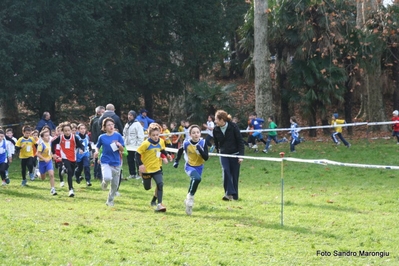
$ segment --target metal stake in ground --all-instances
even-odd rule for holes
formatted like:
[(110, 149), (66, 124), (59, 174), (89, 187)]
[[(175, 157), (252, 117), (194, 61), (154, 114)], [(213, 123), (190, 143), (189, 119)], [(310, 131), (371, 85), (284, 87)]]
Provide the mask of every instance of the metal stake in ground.
[(284, 168), (284, 157), (285, 153), (284, 152), (280, 152), (281, 162), (281, 226), (283, 226), (283, 208), (284, 202), (283, 204), (284, 198), (284, 176), (283, 172)]

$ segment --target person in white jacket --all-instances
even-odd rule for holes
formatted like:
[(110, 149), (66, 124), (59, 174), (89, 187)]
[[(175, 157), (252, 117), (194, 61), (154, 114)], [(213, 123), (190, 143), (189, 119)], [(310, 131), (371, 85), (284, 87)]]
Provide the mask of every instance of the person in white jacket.
[[(144, 140), (144, 131), (143, 127), (139, 121), (137, 121), (137, 115), (135, 111), (131, 110), (128, 114), (128, 121), (125, 126), (123, 132), (123, 138), (126, 146), (133, 147), (131, 148), (137, 149), (141, 144)], [(129, 178), (140, 179), (139, 171), (138, 170), (138, 166), (135, 161), (136, 151), (128, 150), (128, 154), (127, 158), (129, 170), (129, 174), (130, 174)]]

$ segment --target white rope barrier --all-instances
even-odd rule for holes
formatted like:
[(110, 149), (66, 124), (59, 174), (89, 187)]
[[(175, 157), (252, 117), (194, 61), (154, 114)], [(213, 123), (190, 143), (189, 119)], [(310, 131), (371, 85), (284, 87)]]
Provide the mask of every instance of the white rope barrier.
[[(242, 159), (258, 160), (265, 161), (279, 162), (286, 161), (301, 163), (307, 163), (323, 165), (332, 165), (348, 167), (365, 168), (380, 169), (395, 170), (399, 170), (399, 166), (379, 165), (358, 164), (354, 163), (348, 163), (338, 162), (330, 160), (324, 159), (303, 159), (288, 157), (283, 158), (263, 157), (248, 156), (232, 155), (227, 154), (209, 153), (210, 156), (223, 157)], [(127, 145), (126, 147), (128, 151), (136, 151), (137, 147)], [(166, 148), (166, 151), (174, 153), (177, 153), (178, 149), (172, 148)]]
[[(333, 128), (338, 127), (346, 127), (367, 126), (373, 126), (390, 125), (394, 124), (399, 123), (398, 121), (385, 121), (383, 122), (358, 122), (342, 124), (333, 125), (311, 126), (304, 127), (300, 127), (296, 128), (297, 131), (317, 129)], [(291, 128), (277, 128), (273, 129), (268, 129), (246, 130), (240, 130), (241, 133), (258, 132), (282, 131), (290, 131), (293, 129)], [(168, 134), (160, 134), (159, 136), (183, 135), (186, 133), (184, 132), (172, 132)], [(206, 134), (209, 132), (205, 131), (201, 131), (201, 134)]]

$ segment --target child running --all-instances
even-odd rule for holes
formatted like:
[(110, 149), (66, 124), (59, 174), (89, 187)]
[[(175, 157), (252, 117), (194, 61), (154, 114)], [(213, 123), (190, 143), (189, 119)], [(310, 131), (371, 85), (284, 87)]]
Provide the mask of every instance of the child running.
[(35, 178), (34, 179), (33, 168), (33, 163), (34, 157), (33, 148), (37, 141), (37, 140), (32, 137), (31, 136), (32, 129), (28, 126), (24, 126), (26, 127), (23, 127), (23, 136), (19, 138), (16, 144), (15, 145), (16, 150), (20, 150), (19, 155), (20, 160), (21, 158), (21, 165), (22, 181), (21, 185), (24, 186), (28, 185), (27, 184), (26, 175), (26, 168), (28, 168), (29, 175), (32, 182)]
[(265, 148), (263, 151), (264, 153), (268, 153), (271, 141), (272, 141), (273, 139), (276, 144), (283, 142), (285, 142), (288, 140), (284, 137), (283, 139), (278, 140), (277, 137), (277, 132), (274, 130), (277, 128), (277, 124), (273, 121), (273, 116), (269, 116), (268, 119), (269, 125), (269, 129), (271, 129), (274, 131), (269, 131), (268, 133), (268, 137), (266, 143)]
[(191, 140), (183, 142), (183, 146), (179, 150), (175, 161), (173, 166), (177, 169), (179, 162), (184, 150), (185, 154), (185, 161), (186, 159), (185, 170), (186, 174), (190, 177), (190, 183), (187, 196), (185, 200), (186, 210), (186, 215), (191, 215), (194, 202), (194, 196), (197, 190), (198, 186), (201, 181), (201, 178), (204, 166), (204, 162), (208, 160), (208, 147), (205, 140), (201, 138), (201, 131), (199, 125), (192, 125), (189, 129)]
[(345, 120), (341, 119), (338, 119), (338, 113), (334, 113), (332, 116), (332, 119), (331, 124), (335, 127), (334, 129), (335, 131), (331, 136), (333, 140), (336, 145), (339, 145), (340, 143), (337, 138), (338, 135), (338, 137), (344, 144), (347, 148), (350, 148), (351, 144), (350, 144), (346, 141), (342, 135), (342, 127), (341, 125), (346, 123)]
[(295, 147), (296, 145), (300, 143), (299, 134), (298, 126), (297, 123), (295, 115), (290, 118), (291, 128), (291, 132), (290, 130), (291, 135), (290, 146), (290, 151), (292, 152), (296, 152)]
[(75, 134), (72, 134), (72, 128), (70, 122), (65, 122), (60, 125), (62, 134), (53, 140), (51, 144), (52, 151), (54, 160), (57, 160), (59, 157), (55, 153), (57, 145), (58, 143), (60, 146), (60, 153), (63, 165), (64, 165), (67, 171), (67, 177), (69, 193), (69, 197), (74, 197), (73, 179), (74, 173), (76, 166), (76, 155), (75, 151), (78, 147), (81, 151), (83, 153), (84, 148), (80, 141), (76, 141)]
[(100, 135), (97, 142), (96, 146), (96, 150), (94, 154), (94, 158), (98, 158), (99, 150), (102, 147), (102, 152), (100, 161), (103, 180), (102, 183), (102, 189), (106, 190), (109, 184), (111, 184), (107, 200), (106, 205), (110, 207), (114, 206), (114, 199), (119, 186), (121, 170), (121, 157), (120, 153), (123, 152), (125, 144), (122, 135), (114, 129), (115, 124), (114, 119), (108, 117), (103, 120), (102, 125), (102, 131), (106, 133)]
[(12, 162), (12, 144), (8, 141), (5, 138), (5, 134), (3, 130), (0, 130), (0, 174), (2, 181), (2, 185), (4, 186), (9, 184), (11, 182), (10, 181), (7, 175), (6, 177), (6, 172), (8, 169), (8, 164)]
[(397, 144), (399, 144), (399, 112), (398, 110), (394, 110), (393, 113), (392, 121), (397, 123), (393, 124), (392, 125), (392, 136), (393, 136), (397, 138)]
[(170, 155), (166, 152), (165, 148), (165, 144), (163, 140), (159, 136), (161, 129), (160, 125), (155, 123), (151, 123), (148, 128), (148, 138), (141, 144), (137, 150), (136, 156), (136, 160), (139, 166), (140, 173), (141, 173), (145, 190), (151, 190), (151, 181), (153, 178), (156, 183), (156, 200), (158, 200), (157, 206), (155, 210), (157, 212), (166, 212), (166, 207), (162, 204), (163, 196), (163, 184), (162, 161), (161, 154), (165, 155), (171, 161), (172, 159)]
[(84, 179), (81, 176), (83, 170), (84, 172), (87, 187), (88, 186), (92, 186), (91, 185), (90, 160), (90, 156), (91, 150), (90, 141), (86, 131), (86, 126), (83, 124), (79, 124), (77, 127), (77, 132), (78, 134), (76, 136), (77, 140), (81, 142), (84, 148), (82, 153), (81, 153), (77, 151), (76, 153), (77, 163), (77, 167), (75, 171), (76, 182), (79, 184)]
[(50, 174), (49, 175), (50, 182), (51, 188), (50, 192), (53, 196), (57, 195), (57, 193), (55, 189), (54, 180), (54, 172), (52, 160), (52, 157), (50, 141), (50, 131), (48, 130), (43, 130), (45, 131), (41, 131), (40, 135), (41, 139), (42, 140), (40, 144), (38, 144), (37, 151), (37, 156), (39, 159), (39, 169), (42, 181), (46, 178), (46, 173)]

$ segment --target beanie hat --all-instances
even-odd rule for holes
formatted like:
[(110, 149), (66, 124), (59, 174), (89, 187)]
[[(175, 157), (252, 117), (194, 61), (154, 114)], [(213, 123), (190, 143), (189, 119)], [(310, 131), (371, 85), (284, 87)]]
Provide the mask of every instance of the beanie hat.
[(140, 114), (145, 113), (143, 112), (147, 113), (149, 112), (145, 109), (141, 109), (140, 112)]
[(127, 113), (130, 114), (135, 118), (137, 117), (137, 115), (135, 111), (133, 110), (131, 110)]
[(394, 110), (396, 111), (393, 111), (393, 115), (398, 116), (399, 115), (399, 111), (398, 110)]
[(338, 117), (338, 113), (334, 113), (333, 115), (336, 120)]

